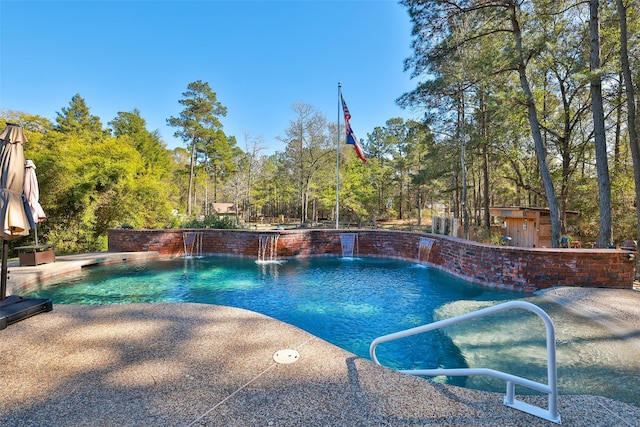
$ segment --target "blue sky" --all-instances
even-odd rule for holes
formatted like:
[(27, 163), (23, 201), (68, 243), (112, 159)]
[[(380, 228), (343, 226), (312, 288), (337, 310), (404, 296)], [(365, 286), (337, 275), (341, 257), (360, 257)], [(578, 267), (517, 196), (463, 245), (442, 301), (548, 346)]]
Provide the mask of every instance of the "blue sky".
[(419, 118), (419, 113), (400, 109), (394, 100), (417, 85), (403, 69), (403, 60), (410, 56), (411, 26), (406, 9), (394, 1), (144, 1), (60, 1), (0, 0), (0, 108), (37, 114), (53, 120), (77, 92), (84, 98), (92, 113), (100, 117), (104, 126), (120, 112), (139, 109), (150, 130), (158, 130), (170, 149), (185, 144), (173, 137), (174, 129), (166, 125), (166, 119), (179, 114), (183, 107), (178, 103), (190, 82), (201, 80), (208, 83), (228, 112), (222, 119), (224, 133), (236, 136), (240, 147), (244, 149), (245, 134), (261, 138), (266, 154), (285, 147), (276, 137), (283, 136), (295, 114), (291, 108), (294, 101), (310, 104), (334, 122), (338, 119), (337, 84), (341, 82), (343, 94), (352, 115), (351, 125), (360, 140), (393, 117)]

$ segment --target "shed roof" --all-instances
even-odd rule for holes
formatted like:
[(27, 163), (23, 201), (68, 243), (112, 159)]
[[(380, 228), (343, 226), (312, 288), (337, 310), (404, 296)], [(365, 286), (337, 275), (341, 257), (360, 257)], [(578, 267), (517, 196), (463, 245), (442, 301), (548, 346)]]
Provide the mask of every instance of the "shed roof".
[[(490, 207), (490, 211), (493, 216), (501, 216), (501, 213), (505, 211), (515, 212), (516, 211), (529, 211), (550, 212), (549, 208), (537, 207), (512, 206), (503, 206), (505, 207), (498, 206)], [(578, 215), (581, 213), (578, 211), (566, 211), (566, 215)]]

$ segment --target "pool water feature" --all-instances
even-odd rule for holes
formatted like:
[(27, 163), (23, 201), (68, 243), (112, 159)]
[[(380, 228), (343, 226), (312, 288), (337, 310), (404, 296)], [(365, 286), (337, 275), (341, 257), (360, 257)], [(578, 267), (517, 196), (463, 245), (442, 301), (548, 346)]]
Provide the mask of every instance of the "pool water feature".
[(346, 257), (353, 258), (355, 253), (357, 256), (357, 251), (356, 247), (357, 243), (357, 233), (341, 233), (340, 235), (341, 247), (341, 251), (342, 257)]
[[(515, 299), (526, 300), (540, 306), (551, 316), (557, 329), (559, 394), (593, 394), (609, 397), (640, 406), (640, 399), (635, 392), (640, 386), (640, 362), (633, 356), (637, 353), (622, 340), (614, 338), (600, 326), (533, 295), (505, 291), (476, 286), (436, 269), (404, 261), (373, 258), (344, 259), (339, 257), (292, 259), (279, 263), (256, 263), (254, 259), (226, 257), (203, 257), (147, 260), (93, 267), (28, 289), (28, 297), (51, 298), (55, 304), (100, 304), (174, 302), (192, 302), (233, 306), (258, 312), (299, 327), (325, 340), (367, 359), (369, 346), (376, 337)], [(379, 346), (377, 356), (384, 365), (402, 369), (481, 367), (496, 369), (546, 384), (546, 356), (544, 324), (534, 314), (520, 311), (509, 311)], [(466, 387), (504, 393), (504, 382), (486, 377), (449, 377), (435, 380)], [(532, 393), (526, 389), (517, 389), (517, 393)]]
[(257, 258), (258, 262), (264, 262), (268, 263), (277, 261), (277, 247), (279, 236), (278, 234), (265, 234), (259, 236), (259, 246)]
[(417, 262), (429, 261), (429, 258), (431, 250), (435, 241), (434, 239), (425, 237), (420, 237), (418, 253)]
[(183, 236), (184, 256), (187, 257), (194, 257), (192, 256), (201, 257), (202, 255), (202, 244), (203, 232), (184, 232)]

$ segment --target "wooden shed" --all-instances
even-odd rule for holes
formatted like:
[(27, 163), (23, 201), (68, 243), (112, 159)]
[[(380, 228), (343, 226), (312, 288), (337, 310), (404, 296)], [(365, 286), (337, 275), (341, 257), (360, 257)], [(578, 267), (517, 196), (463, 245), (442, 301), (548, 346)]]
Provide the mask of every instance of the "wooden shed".
[[(551, 223), (550, 212), (548, 208), (523, 207), (492, 207), (490, 210), (491, 215), (498, 218), (501, 222), (504, 236), (508, 245), (522, 247), (552, 247), (551, 234)], [(578, 212), (571, 212), (567, 211), (567, 216), (572, 215), (578, 215)]]

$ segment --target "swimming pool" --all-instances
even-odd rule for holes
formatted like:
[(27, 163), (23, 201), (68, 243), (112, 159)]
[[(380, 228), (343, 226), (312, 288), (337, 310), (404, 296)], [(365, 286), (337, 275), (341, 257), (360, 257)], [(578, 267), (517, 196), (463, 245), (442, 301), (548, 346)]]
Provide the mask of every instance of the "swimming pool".
[[(232, 306), (256, 311), (299, 327), (340, 347), (367, 359), (370, 342), (378, 336), (514, 299), (524, 299), (540, 306), (550, 314), (557, 328), (559, 390), (561, 394), (594, 394), (610, 397), (640, 406), (640, 401), (635, 392), (640, 386), (640, 364), (623, 341), (612, 337), (601, 327), (531, 295), (487, 288), (474, 285), (437, 270), (403, 261), (374, 258), (346, 258), (330, 257), (291, 259), (284, 263), (257, 264), (254, 259), (225, 257), (160, 259), (99, 266), (28, 289), (29, 296), (51, 298), (55, 304), (102, 304), (156, 302), (194, 302)], [(501, 370), (546, 383), (546, 359), (544, 325), (534, 314), (515, 310), (384, 345), (378, 348), (378, 357), (385, 365), (405, 369), (431, 368), (486, 367)], [(504, 383), (491, 378), (477, 377), (450, 377), (437, 380), (483, 390), (504, 392)]]

